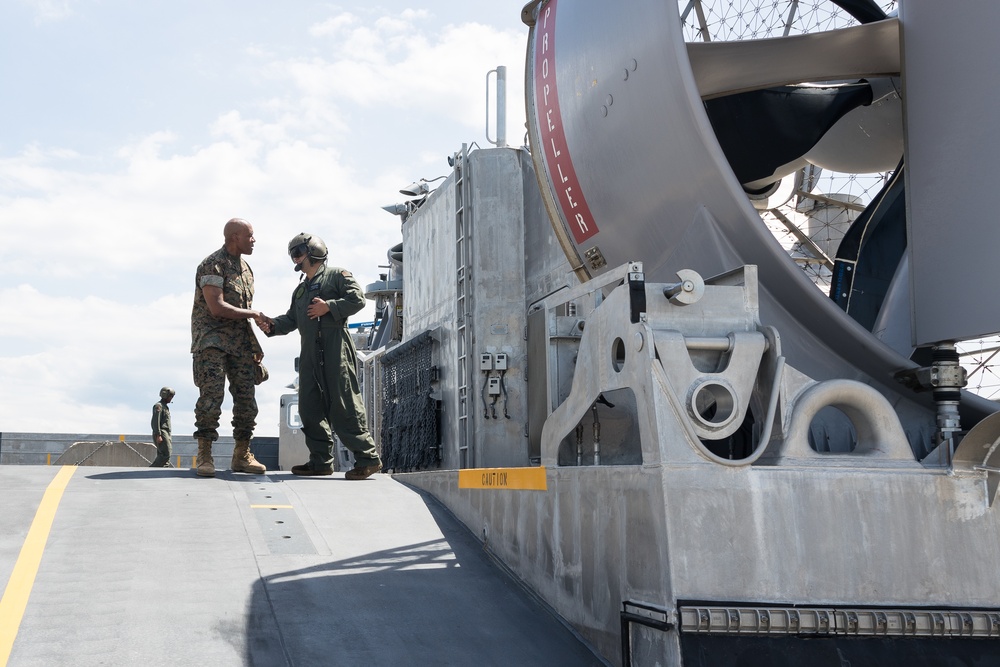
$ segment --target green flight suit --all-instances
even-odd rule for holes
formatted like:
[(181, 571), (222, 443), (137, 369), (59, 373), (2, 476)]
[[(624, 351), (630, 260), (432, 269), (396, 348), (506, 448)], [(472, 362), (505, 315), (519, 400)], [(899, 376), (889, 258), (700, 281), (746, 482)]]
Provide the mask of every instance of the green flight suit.
[[(354, 456), (357, 466), (373, 466), (381, 463), (366, 423), (367, 419), (357, 374), (357, 353), (347, 326), (348, 318), (363, 309), (366, 301), (362, 289), (349, 271), (324, 264), (312, 278), (301, 281), (294, 291), (288, 313), (274, 318), (271, 335), (283, 335), (298, 329), (301, 339), (299, 370), (298, 406), (303, 432), (310, 455), (309, 465), (318, 470), (330, 470), (334, 461), (333, 431)], [(307, 307), (317, 297), (325, 301), (331, 311), (317, 320), (308, 318)]]
[[(157, 450), (157, 455), (149, 467), (165, 467), (169, 464), (172, 448), (170, 411), (167, 404), (162, 400), (153, 405), (151, 424), (153, 440)], [(157, 444), (156, 437), (161, 436), (161, 441)]]

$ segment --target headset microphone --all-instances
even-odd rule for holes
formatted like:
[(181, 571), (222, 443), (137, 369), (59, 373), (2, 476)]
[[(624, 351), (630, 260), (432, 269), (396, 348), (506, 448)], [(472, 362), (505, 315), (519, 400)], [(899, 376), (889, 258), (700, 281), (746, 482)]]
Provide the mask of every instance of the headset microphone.
[[(308, 257), (314, 262), (326, 260), (328, 253), (326, 245), (322, 240), (317, 237), (304, 233), (300, 233), (294, 237), (289, 243), (288, 247), (289, 255), (294, 259), (296, 257)], [(294, 270), (301, 273), (304, 261), (294, 264)]]

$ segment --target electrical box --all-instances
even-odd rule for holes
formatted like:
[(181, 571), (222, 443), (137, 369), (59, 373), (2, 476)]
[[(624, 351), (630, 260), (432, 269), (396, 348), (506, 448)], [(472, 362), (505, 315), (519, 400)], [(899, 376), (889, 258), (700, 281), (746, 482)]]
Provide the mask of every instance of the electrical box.
[(493, 355), (490, 353), (481, 353), (480, 358), (480, 370), (485, 371), (493, 370), (494, 367), (493, 362)]
[(496, 356), (495, 370), (507, 370), (508, 365), (507, 360), (508, 362), (507, 353), (497, 353)]
[(488, 388), (487, 386), (488, 395), (498, 395), (501, 393), (500, 386), (500, 381), (498, 377), (490, 377), (488, 381)]

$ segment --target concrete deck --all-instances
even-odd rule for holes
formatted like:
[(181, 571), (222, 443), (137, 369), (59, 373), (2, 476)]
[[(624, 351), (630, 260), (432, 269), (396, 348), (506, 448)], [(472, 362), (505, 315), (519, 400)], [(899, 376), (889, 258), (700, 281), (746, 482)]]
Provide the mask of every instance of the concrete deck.
[[(362, 482), (347, 482), (342, 475), (302, 479), (283, 472), (254, 476), (220, 472), (215, 479), (198, 478), (190, 470), (74, 467), (57, 506), (42, 501), (61, 466), (0, 466), (0, 591), (0, 666), (103, 665), (495, 665), (540, 666), (605, 664), (556, 618), (494, 564), (479, 542), (435, 499), (381, 474)], [(47, 513), (52, 520), (51, 532), (41, 544), (35, 541)]]

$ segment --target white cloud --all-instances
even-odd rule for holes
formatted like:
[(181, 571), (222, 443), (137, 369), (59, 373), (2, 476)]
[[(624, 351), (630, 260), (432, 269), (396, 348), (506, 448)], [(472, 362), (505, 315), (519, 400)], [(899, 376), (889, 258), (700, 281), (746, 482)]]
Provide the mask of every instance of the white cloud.
[(74, 15), (73, 5), (78, 3), (74, 0), (21, 0), (23, 4), (29, 6), (34, 12), (37, 22), (47, 22), (64, 20), (69, 18)]
[(481, 128), (485, 107), (486, 73), (499, 65), (507, 65), (510, 75), (508, 112), (518, 125), (523, 124), (524, 110), (522, 77), (525, 36), (521, 33), (503, 32), (482, 24), (447, 25), (437, 30), (422, 31), (418, 27), (426, 22), (427, 12), (405, 12), (399, 16), (381, 19), (372, 25), (345, 25), (329, 44), (333, 55), (327, 58), (294, 59), (274, 64), (273, 76), (290, 78), (297, 85), (305, 100), (345, 100), (366, 107), (384, 106), (432, 114), (442, 122), (453, 122)]
[(330, 18), (309, 27), (309, 34), (316, 37), (336, 36), (344, 30), (357, 23), (357, 17), (349, 13), (345, 13)]

